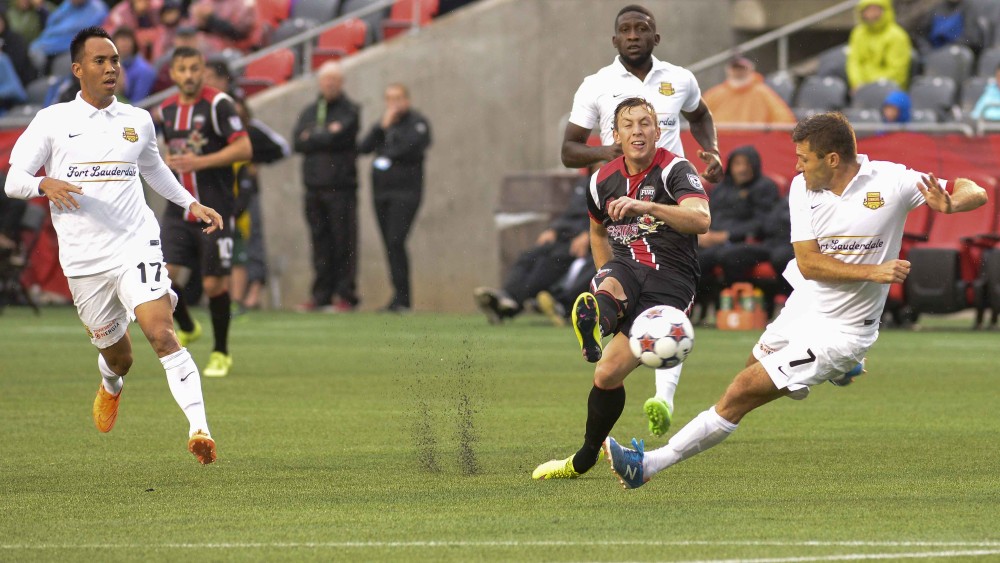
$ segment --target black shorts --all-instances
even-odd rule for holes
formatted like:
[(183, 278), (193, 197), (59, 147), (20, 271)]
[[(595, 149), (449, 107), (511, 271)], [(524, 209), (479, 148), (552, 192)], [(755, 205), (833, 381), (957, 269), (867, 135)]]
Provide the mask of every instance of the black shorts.
[(231, 271), (234, 251), (233, 230), (233, 220), (227, 220), (225, 229), (208, 234), (203, 232), (204, 224), (197, 222), (189, 222), (180, 217), (168, 215), (162, 219), (161, 233), (164, 261), (169, 264), (184, 266), (190, 268), (200, 265), (201, 276), (229, 276)]
[(617, 332), (628, 333), (636, 316), (650, 307), (661, 305), (668, 305), (690, 314), (697, 280), (682, 280), (674, 270), (658, 270), (630, 260), (616, 257), (606, 263), (598, 271), (591, 282), (591, 293), (595, 292), (605, 278), (614, 278), (620, 283), (626, 296), (624, 317), (619, 324)]

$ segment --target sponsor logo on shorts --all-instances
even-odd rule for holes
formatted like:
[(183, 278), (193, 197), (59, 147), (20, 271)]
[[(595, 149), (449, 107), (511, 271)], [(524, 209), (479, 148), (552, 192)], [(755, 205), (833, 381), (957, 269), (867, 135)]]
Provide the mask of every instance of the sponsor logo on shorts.
[(152, 246), (158, 246), (160, 245), (160, 241), (158, 240), (150, 240), (149, 245)]
[(609, 274), (612, 270), (609, 268), (603, 268), (599, 270), (598, 270), (595, 276), (594, 275), (594, 279), (597, 279), (602, 278)]
[(86, 332), (91, 339), (98, 340), (113, 334), (120, 329), (120, 324), (118, 320), (116, 320), (104, 326), (92, 329), (92, 328), (85, 326)]
[(776, 352), (776, 350), (762, 343), (758, 343), (758, 349), (762, 351), (765, 355), (769, 355), (775, 352)]

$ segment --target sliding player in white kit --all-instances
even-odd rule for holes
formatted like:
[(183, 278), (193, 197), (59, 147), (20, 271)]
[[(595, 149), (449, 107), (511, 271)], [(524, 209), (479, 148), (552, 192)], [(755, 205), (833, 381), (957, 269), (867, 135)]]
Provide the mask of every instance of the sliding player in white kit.
[[(80, 31), (71, 42), (72, 72), (82, 85), (76, 100), (41, 109), (13, 147), (5, 190), (9, 196), (24, 199), (42, 196), (48, 198), (60, 249), (60, 259), (79, 315), (93, 344), (99, 349), (98, 366), (102, 379), (93, 407), (94, 423), (101, 432), (109, 432), (115, 424), (123, 383), (133, 360), (128, 324), (136, 320), (165, 369), (170, 390), (189, 421), (188, 449), (204, 465), (216, 460), (216, 447), (208, 429), (198, 369), (187, 350), (180, 347), (173, 329), (172, 310), (177, 296), (171, 291), (160, 245), (159, 226), (144, 199), (139, 173), (154, 190), (207, 223), (206, 233), (223, 227), (219, 213), (198, 203), (180, 184), (159, 156), (153, 124), (148, 111), (115, 101), (114, 92), (120, 76), (119, 55), (107, 32), (94, 26)], [(33, 176), (43, 166), (47, 176)]]
[(969, 179), (956, 179), (952, 184), (890, 162), (872, 161), (857, 153), (853, 128), (840, 113), (823, 113), (801, 121), (793, 132), (799, 174), (793, 181), (789, 197), (791, 216), (791, 237), (801, 278), (791, 270), (792, 298), (804, 291), (810, 299), (798, 301), (769, 325), (755, 347), (746, 367), (737, 375), (718, 403), (693, 419), (670, 439), (666, 446), (646, 453), (633, 439), (636, 449), (624, 448), (609, 436), (603, 447), (614, 472), (625, 488), (637, 488), (661, 471), (725, 440), (747, 413), (782, 396), (804, 400), (811, 386), (841, 378), (861, 361), (877, 339), (879, 323), (890, 284), (903, 282), (909, 274), (910, 263), (898, 258), (905, 219), (909, 212), (923, 203), (940, 214), (974, 210), (987, 202), (987, 192)]
[[(571, 113), (565, 129), (561, 155), (563, 164), (569, 168), (585, 167), (601, 161), (611, 161), (622, 155), (622, 147), (613, 140), (614, 110), (625, 98), (638, 97), (649, 101), (655, 108), (661, 134), (656, 144), (681, 158), (685, 156), (680, 134), (682, 115), (690, 124), (690, 132), (703, 150), (698, 150), (698, 157), (707, 165), (702, 177), (713, 183), (718, 183), (724, 178), (712, 114), (702, 98), (700, 88), (694, 75), (687, 69), (658, 59), (651, 54), (660, 39), (652, 11), (632, 3), (624, 7), (616, 15), (612, 43), (618, 53), (613, 63), (585, 78), (575, 94)], [(651, 434), (663, 436), (669, 429), (674, 408), (674, 396), (683, 366), (655, 370), (656, 393), (643, 406)], [(586, 143), (594, 126), (599, 126), (603, 146), (591, 147)]]

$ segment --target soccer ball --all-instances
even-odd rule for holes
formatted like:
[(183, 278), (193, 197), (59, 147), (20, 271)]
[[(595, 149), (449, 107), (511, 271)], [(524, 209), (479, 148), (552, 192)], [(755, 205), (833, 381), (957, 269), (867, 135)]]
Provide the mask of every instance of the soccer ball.
[(643, 364), (652, 368), (670, 368), (682, 364), (694, 347), (694, 331), (690, 321), (685, 313), (676, 308), (664, 305), (659, 305), (648, 309), (637, 316), (630, 331), (629, 342), (631, 350), (637, 359)]

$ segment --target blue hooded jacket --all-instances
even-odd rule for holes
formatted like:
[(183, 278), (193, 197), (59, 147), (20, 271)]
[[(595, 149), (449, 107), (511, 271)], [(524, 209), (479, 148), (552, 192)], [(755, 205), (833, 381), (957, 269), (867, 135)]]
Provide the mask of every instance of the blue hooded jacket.
[(912, 105), (910, 97), (906, 92), (899, 90), (894, 90), (887, 95), (882, 105), (891, 105), (898, 108), (899, 114), (896, 123), (906, 123), (910, 122)]

